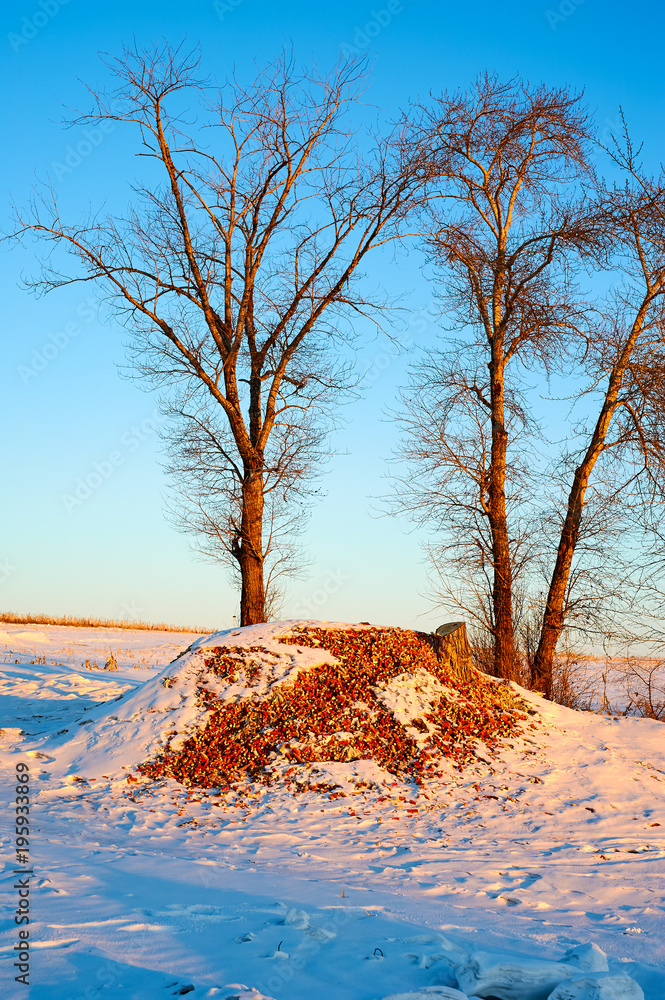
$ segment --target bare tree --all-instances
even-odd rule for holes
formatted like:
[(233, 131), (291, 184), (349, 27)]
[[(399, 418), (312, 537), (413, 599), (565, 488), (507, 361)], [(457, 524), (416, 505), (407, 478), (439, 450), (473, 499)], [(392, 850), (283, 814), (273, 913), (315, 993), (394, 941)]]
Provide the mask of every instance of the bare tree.
[(405, 396), (409, 477), (401, 482), (399, 507), (442, 528), (458, 555), (456, 567), (465, 564), (473, 579), (479, 608), (489, 589), (489, 608), (484, 625), (494, 635), (494, 672), (505, 677), (515, 677), (515, 573), (527, 554), (529, 539), (525, 533), (510, 533), (511, 507), (520, 506), (528, 455), (520, 450), (525, 431), (533, 429), (524, 400), (523, 381), (537, 366), (546, 371), (558, 361), (582, 320), (571, 277), (572, 262), (595, 247), (595, 233), (575, 185), (590, 172), (587, 154), (590, 125), (579, 96), (513, 81), (504, 83), (485, 75), (470, 92), (447, 95), (416, 111), (409, 137), (434, 185), (427, 247), (441, 276), (442, 294), (449, 316), (463, 335), (449, 350), (434, 353), (416, 370)]
[[(241, 583), (240, 547), (243, 504), (241, 460), (228, 424), (215, 406), (206, 401), (194, 398), (174, 401), (167, 409), (169, 420), (163, 435), (166, 445), (166, 471), (169, 483), (169, 512), (172, 523), (180, 530), (193, 536), (195, 549), (203, 556), (229, 566), (235, 579)], [(300, 412), (298, 421), (287, 409), (285, 420), (277, 419), (264, 456), (264, 512), (262, 536), (266, 619), (275, 618), (281, 607), (284, 578), (296, 576), (302, 571), (304, 562), (301, 539), (315, 491), (314, 483), (321, 473), (326, 457), (324, 449), (329, 423), (322, 419), (325, 409), (322, 404), (316, 416), (311, 410)]]
[[(502, 143), (516, 112), (503, 101), (503, 118), (497, 115), (496, 82), (485, 80), (474, 95), (472, 126), (459, 124), (460, 107), (466, 111), (470, 98), (456, 100), (452, 128), (450, 102), (435, 131), (420, 126), (425, 157), (439, 149), (443, 201), (459, 200), (460, 214), (432, 227), (429, 242), (434, 260), (444, 265), (445, 301), (467, 334), (444, 351), (431, 352), (413, 372), (404, 396), (401, 419), (406, 431), (402, 453), (410, 473), (399, 482), (398, 505), (423, 523), (436, 524), (446, 541), (431, 548), (440, 563), (440, 596), (465, 610), (493, 639), (495, 672), (517, 678), (519, 665), (514, 653), (517, 634), (530, 666), (528, 681), (551, 697), (563, 690), (555, 655), (560, 640), (573, 634), (629, 640), (629, 620), (616, 624), (630, 598), (651, 598), (658, 592), (649, 569), (648, 537), (657, 539), (665, 508), (665, 255), (665, 187), (662, 177), (648, 178), (640, 168), (627, 133), (611, 154), (628, 179), (624, 187), (597, 186), (592, 204), (562, 203), (557, 187), (561, 177), (536, 158), (521, 183), (528, 196), (515, 197), (522, 161), (512, 165)], [(546, 466), (537, 456), (540, 431), (532, 417), (525, 382), (538, 367), (546, 373), (562, 363), (575, 378), (575, 401), (587, 415), (571, 427), (571, 439), (555, 468)], [(619, 277), (604, 306), (573, 286), (575, 263), (587, 257)], [(588, 174), (581, 153), (566, 164), (580, 177)], [(474, 141), (478, 124), (499, 166)], [(454, 155), (438, 138), (447, 129), (455, 138)], [(590, 126), (576, 118), (576, 143)], [(545, 143), (545, 162), (552, 168), (557, 159)], [(504, 655), (512, 648), (512, 669)], [(501, 634), (510, 632), (501, 652)], [(546, 585), (538, 591), (538, 574)]]
[[(109, 120), (138, 129), (140, 153), (155, 162), (150, 182), (138, 187), (139, 200), (126, 217), (92, 218), (70, 224), (62, 221), (52, 192), (37, 198), (30, 213), (19, 218), (19, 233), (31, 233), (68, 250), (79, 263), (75, 274), (48, 267), (37, 287), (47, 290), (76, 281), (96, 282), (133, 332), (136, 365), (151, 383), (207, 402), (214, 412), (219, 455), (233, 479), (233, 499), (222, 542), (237, 562), (242, 580), (241, 624), (265, 620), (264, 537), (266, 486), (272, 474), (271, 437), (310, 419), (323, 388), (335, 392), (334, 344), (352, 331), (354, 317), (375, 314), (381, 300), (362, 289), (360, 268), (370, 253), (406, 232), (408, 210), (422, 185), (419, 173), (402, 156), (400, 143), (374, 138), (360, 159), (357, 129), (344, 115), (360, 94), (363, 71), (355, 61), (343, 61), (330, 75), (298, 74), (285, 56), (246, 87), (235, 81), (216, 91), (198, 77), (198, 56), (165, 47), (152, 52), (128, 51), (111, 65), (120, 85), (112, 94), (95, 94), (95, 111), (79, 120), (94, 123)], [(202, 102), (207, 116), (201, 125), (186, 125), (193, 94)]]
[[(605, 495), (605, 507), (612, 512), (601, 519), (601, 534), (618, 531), (617, 511), (629, 510), (644, 529), (662, 517), (665, 476), (665, 254), (665, 177), (647, 178), (640, 169), (626, 131), (623, 144), (615, 146), (614, 159), (627, 175), (626, 186), (601, 189), (600, 204), (608, 227), (618, 241), (612, 262), (622, 281), (612, 292), (604, 314), (592, 329), (582, 367), (586, 380), (583, 397), (600, 398), (597, 419), (578, 431), (579, 449), (566, 457), (572, 473), (556, 556), (550, 578), (539, 644), (532, 665), (532, 684), (550, 695), (555, 652), (562, 631), (576, 614), (579, 593), (574, 576), (574, 559), (583, 534), (590, 490)], [(631, 564), (640, 564), (634, 552)]]
[[(489, 637), (492, 646), (491, 671), (494, 667), (495, 610), (493, 601), (494, 577), (492, 532), (484, 502), (491, 454), (491, 427), (484, 407), (479, 406), (473, 387), (482, 377), (482, 362), (473, 360), (468, 369), (470, 346), (459, 340), (446, 350), (425, 352), (424, 359), (410, 371), (408, 385), (400, 395), (401, 409), (395, 414), (404, 432), (398, 459), (408, 467), (406, 475), (394, 477), (396, 490), (391, 506), (407, 513), (413, 522), (434, 530), (433, 539), (426, 547), (431, 570), (432, 602), (453, 614), (462, 612), (476, 634), (475, 646), (485, 646)], [(530, 455), (529, 423), (526, 413), (508, 389), (505, 398), (505, 418), (510, 444), (507, 456), (506, 520), (510, 526), (511, 621), (517, 627), (521, 615), (526, 571), (534, 551), (530, 528), (527, 460)]]

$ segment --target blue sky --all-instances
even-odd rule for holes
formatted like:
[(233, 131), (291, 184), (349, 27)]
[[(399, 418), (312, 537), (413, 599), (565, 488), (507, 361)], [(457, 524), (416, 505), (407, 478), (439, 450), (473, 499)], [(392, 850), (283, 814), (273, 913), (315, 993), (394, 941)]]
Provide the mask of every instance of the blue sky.
[[(22, 0), (0, 11), (0, 40), (4, 70), (2, 188), (22, 205), (47, 172), (53, 175), (65, 218), (102, 203), (124, 205), (137, 167), (129, 137), (114, 129), (77, 162), (67, 151), (82, 139), (81, 128), (64, 129), (60, 119), (88, 106), (84, 84), (104, 83), (108, 78), (98, 52), (118, 53), (123, 43), (189, 40), (202, 45), (204, 68), (220, 80), (234, 70), (246, 79), (290, 42), (297, 62), (331, 66), (345, 44), (369, 53), (374, 78), (367, 98), (389, 116), (417, 96), (469, 84), (483, 70), (582, 89), (602, 128), (611, 128), (622, 105), (635, 135), (645, 142), (644, 159), (654, 166), (663, 156), (662, 4), (652, 1), (628, 6), (615, 0), (498, 3), (481, 0), (471, 4), (406, 0), (402, 3), (269, 3), (264, 0), (115, 2), (111, 4)], [(124, 362), (123, 331), (111, 322), (100, 323), (82, 287), (64, 289), (38, 301), (20, 286), (21, 275), (34, 269), (34, 256), (16, 248), (1, 255), (3, 363), (2, 370), (2, 538), (0, 542), (0, 608), (7, 610), (130, 617), (216, 627), (230, 626), (239, 600), (222, 567), (200, 562), (164, 518), (154, 397), (118, 373)], [(309, 602), (313, 616), (431, 628), (440, 622), (441, 613), (427, 608), (425, 571), (419, 537), (397, 520), (373, 515), (370, 497), (385, 492), (386, 460), (395, 444), (395, 428), (382, 415), (404, 378), (410, 352), (394, 357), (385, 341), (374, 340), (362, 351), (361, 365), (377, 369), (361, 400), (346, 407), (320, 501), (302, 538), (311, 559), (309, 577), (290, 586), (285, 615)], [(380, 261), (376, 278), (403, 289), (413, 310), (428, 309), (433, 298), (415, 253), (397, 262)], [(101, 483), (78, 506), (68, 508), (62, 498), (95, 470)], [(425, 346), (436, 334), (436, 324), (429, 322), (414, 340)]]

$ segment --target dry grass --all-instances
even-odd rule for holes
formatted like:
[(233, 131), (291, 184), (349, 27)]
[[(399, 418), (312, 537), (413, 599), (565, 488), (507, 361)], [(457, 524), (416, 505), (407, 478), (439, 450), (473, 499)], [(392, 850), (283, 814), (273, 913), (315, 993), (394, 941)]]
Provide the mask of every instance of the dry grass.
[[(554, 660), (552, 701), (578, 711), (600, 712), (612, 716), (633, 716), (665, 722), (665, 659), (645, 656), (600, 656), (582, 653), (564, 645)], [(476, 642), (471, 646), (472, 662), (476, 668), (489, 675), (493, 674), (494, 653), (493, 646), (476, 635)], [(515, 681), (529, 689), (528, 655), (522, 655), (517, 664)]]
[(115, 620), (99, 618), (81, 618), (73, 616), (52, 616), (44, 614), (17, 614), (12, 612), (0, 613), (0, 623), (5, 624), (55, 625), (71, 627), (128, 629), (135, 630), (162, 631), (181, 633), (209, 634), (217, 630), (215, 629), (193, 628), (181, 626), (175, 626), (162, 623), (149, 623), (138, 621)]

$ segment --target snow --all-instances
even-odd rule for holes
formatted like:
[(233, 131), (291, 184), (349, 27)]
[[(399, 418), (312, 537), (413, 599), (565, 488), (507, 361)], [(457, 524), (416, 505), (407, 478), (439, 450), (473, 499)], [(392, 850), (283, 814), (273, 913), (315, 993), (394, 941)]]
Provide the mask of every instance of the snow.
[(13, 644), (18, 643), (23, 644), (32, 642), (45, 643), (50, 642), (44, 631), (37, 632), (18, 628), (12, 631), (0, 630), (0, 642)]
[(608, 964), (606, 955), (593, 943), (588, 943), (568, 950), (563, 959), (580, 970), (599, 972), (608, 972)]
[(383, 1000), (438, 1000), (466, 1000), (466, 995), (457, 990), (448, 987), (434, 986), (425, 988), (416, 992), (393, 994), (387, 997)]
[(406, 725), (431, 711), (432, 707), (447, 689), (426, 670), (422, 668), (412, 673), (406, 672), (393, 678), (378, 690), (379, 699), (386, 708), (391, 711), (397, 720)]
[(458, 984), (468, 994), (481, 996), (486, 995), (498, 996), (502, 1000), (547, 1000), (560, 982), (574, 975), (574, 969), (567, 963), (549, 961), (542, 959), (533, 959), (519, 958), (515, 960), (507, 959), (504, 955), (481, 952), (474, 952), (469, 959), (456, 973)]
[(593, 976), (582, 976), (576, 977), (561, 984), (553, 991), (548, 1000), (644, 1000), (644, 994), (638, 984), (628, 976), (616, 975), (609, 973), (599, 973)]
[[(261, 671), (250, 683), (217, 679), (219, 694), (232, 699), (265, 693), (329, 656), (324, 650), (279, 644), (278, 636), (294, 628), (292, 621), (209, 635), (44, 626), (44, 642), (17, 626), (4, 626), (6, 650), (0, 668), (0, 759), (5, 813), (10, 805), (14, 767), (19, 760), (30, 764), (32, 795), (31, 1000), (139, 1000), (180, 995), (261, 1000), (423, 1000), (494, 996), (519, 1000), (661, 1000), (665, 995), (665, 887), (663, 883), (665, 759), (662, 723), (573, 712), (520, 690), (545, 722), (533, 735), (504, 746), (496, 758), (451, 774), (420, 794), (370, 761), (319, 764), (316, 769), (345, 795), (335, 799), (308, 792), (295, 797), (278, 786), (258, 787), (234, 808), (223, 797), (184, 790), (175, 783), (127, 782), (127, 775), (173, 731), (189, 732), (205, 719), (194, 693), (204, 673), (205, 651), (219, 646), (262, 648)], [(384, 704), (406, 721), (418, 718), (437, 695), (431, 677), (394, 678), (384, 690)], [(12, 967), (17, 927), (6, 918), (0, 936), (2, 997), (25, 996)], [(3, 888), (14, 908), (14, 840), (5, 826)], [(102, 666), (113, 652), (118, 670), (89, 669), (85, 664)]]

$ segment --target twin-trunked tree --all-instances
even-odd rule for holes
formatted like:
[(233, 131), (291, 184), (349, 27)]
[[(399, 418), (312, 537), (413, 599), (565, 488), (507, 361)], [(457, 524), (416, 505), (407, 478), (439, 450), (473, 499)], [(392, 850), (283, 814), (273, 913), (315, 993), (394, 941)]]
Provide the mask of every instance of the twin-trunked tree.
[[(536, 639), (530, 655), (530, 683), (551, 696), (555, 650), (564, 630), (601, 617), (620, 589), (607, 564), (594, 567), (588, 552), (604, 548), (619, 525), (632, 518), (643, 529), (655, 526), (663, 509), (665, 385), (665, 197), (662, 179), (645, 178), (638, 167), (627, 134), (614, 145), (612, 157), (626, 184), (611, 189), (598, 182), (591, 167), (592, 127), (578, 96), (485, 77), (470, 92), (452, 94), (412, 111), (405, 121), (412, 155), (419, 157), (431, 183), (426, 243), (440, 277), (447, 315), (460, 333), (413, 368), (400, 416), (405, 430), (403, 452), (410, 474), (397, 482), (396, 505), (419, 522), (434, 525), (443, 544), (433, 547), (448, 604), (464, 609), (492, 639), (494, 673), (507, 678), (525, 675), (516, 646), (516, 601), (536, 614)], [(557, 438), (572, 437), (557, 469), (543, 469), (542, 452), (552, 452), (540, 437), (527, 390), (536, 373), (548, 376), (555, 370), (573, 377), (572, 398), (583, 399), (585, 413), (571, 432), (560, 427)], [(589, 271), (605, 269), (615, 281), (606, 303), (580, 291), (576, 281), (584, 267)], [(537, 559), (546, 586), (541, 599), (535, 598), (533, 568)], [(625, 580), (634, 583), (638, 566), (629, 554)]]
[[(79, 262), (75, 274), (47, 269), (38, 285), (47, 290), (76, 281), (96, 282), (132, 331), (134, 359), (143, 375), (166, 391), (172, 423), (171, 471), (180, 485), (176, 516), (181, 525), (203, 537), (203, 547), (223, 555), (240, 570), (242, 626), (266, 620), (267, 561), (280, 562), (274, 534), (289, 530), (323, 433), (322, 417), (348, 377), (335, 348), (352, 329), (350, 321), (381, 306), (360, 289), (360, 266), (382, 245), (403, 236), (423, 183), (401, 155), (399, 142), (365, 134), (362, 154), (357, 126), (347, 114), (362, 90), (363, 74), (356, 62), (344, 61), (329, 76), (299, 75), (284, 57), (246, 88), (235, 82), (217, 90), (198, 78), (198, 57), (165, 48), (150, 54), (130, 51), (111, 65), (120, 87), (109, 95), (95, 94), (95, 111), (79, 120), (92, 124), (109, 120), (135, 130), (139, 151), (156, 165), (127, 216), (63, 223), (52, 193), (39, 198), (20, 228), (65, 247)], [(202, 124), (187, 127), (195, 105), (205, 110)]]

